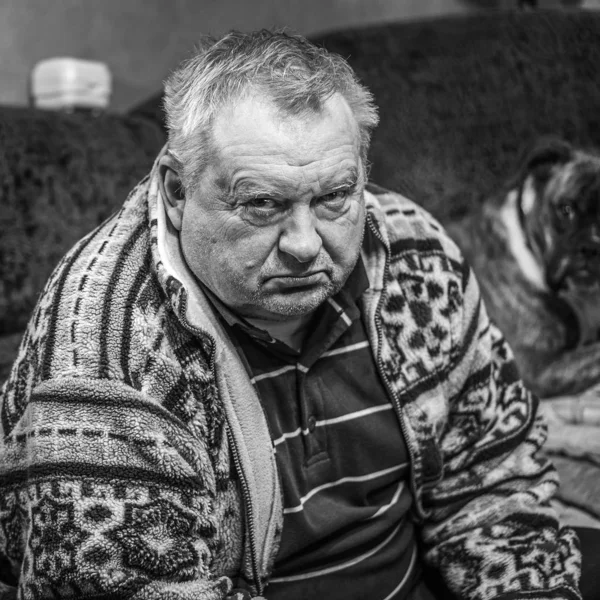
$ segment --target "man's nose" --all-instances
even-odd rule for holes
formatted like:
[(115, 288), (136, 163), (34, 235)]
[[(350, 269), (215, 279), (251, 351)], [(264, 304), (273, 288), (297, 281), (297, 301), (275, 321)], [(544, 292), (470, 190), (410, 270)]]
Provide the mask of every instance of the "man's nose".
[(293, 257), (300, 263), (306, 263), (315, 259), (319, 253), (322, 246), (322, 240), (315, 226), (315, 221), (316, 217), (308, 207), (302, 207), (302, 209), (295, 211), (286, 221), (282, 232), (279, 239), (279, 250)]

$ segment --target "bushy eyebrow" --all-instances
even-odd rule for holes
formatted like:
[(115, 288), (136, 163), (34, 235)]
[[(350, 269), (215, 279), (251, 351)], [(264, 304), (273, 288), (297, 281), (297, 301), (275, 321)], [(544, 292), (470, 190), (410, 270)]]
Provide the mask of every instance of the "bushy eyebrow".
[[(276, 196), (281, 194), (274, 188), (246, 180), (240, 182), (229, 189), (227, 195), (229, 201), (233, 203), (236, 200), (250, 198), (256, 198), (262, 196)], [(323, 195), (328, 193), (354, 187), (362, 181), (362, 176), (356, 168), (351, 168), (346, 171), (343, 178), (336, 176), (322, 182)]]
[(261, 196), (270, 196), (275, 194), (275, 189), (249, 181), (244, 181), (237, 184), (229, 189), (228, 196), (231, 201), (242, 198), (255, 198)]
[[(363, 180), (362, 174), (357, 169), (353, 168), (348, 171), (345, 178), (335, 181), (335, 179), (331, 181), (325, 181), (323, 185), (323, 190), (336, 191), (342, 189), (351, 188), (360, 184)], [(328, 192), (324, 192), (325, 194)]]

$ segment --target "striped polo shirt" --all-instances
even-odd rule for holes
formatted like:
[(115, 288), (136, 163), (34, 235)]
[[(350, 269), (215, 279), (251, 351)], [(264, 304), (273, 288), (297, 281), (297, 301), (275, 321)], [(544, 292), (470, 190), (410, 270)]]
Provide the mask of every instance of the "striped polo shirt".
[(408, 479), (409, 473), (408, 454), (394, 409), (379, 378), (357, 301), (369, 284), (363, 264), (360, 260), (342, 291), (322, 305), (313, 319), (302, 349), (298, 352), (233, 314), (209, 293), (241, 355), (267, 416), (282, 485), (284, 517), (281, 545), (267, 590), (269, 600), (299, 600), (307, 597), (307, 589), (311, 598), (343, 599), (398, 600), (406, 598), (419, 576), (414, 529), (408, 515), (412, 500)]

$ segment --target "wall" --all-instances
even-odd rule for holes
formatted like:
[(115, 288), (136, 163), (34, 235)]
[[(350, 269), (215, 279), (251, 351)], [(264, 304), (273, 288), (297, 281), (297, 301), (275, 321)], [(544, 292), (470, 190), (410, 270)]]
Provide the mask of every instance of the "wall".
[(26, 104), (28, 100), (28, 83), (30, 70), (38, 60), (53, 56), (71, 56), (105, 61), (109, 66), (114, 76), (112, 109), (120, 111), (144, 99), (158, 90), (165, 75), (192, 47), (199, 34), (206, 33), (218, 34), (233, 28), (248, 30), (264, 27), (288, 26), (306, 35), (330, 29), (402, 18), (416, 18), (462, 13), (473, 10), (466, 0), (143, 0), (3, 0), (0, 5), (0, 104)]

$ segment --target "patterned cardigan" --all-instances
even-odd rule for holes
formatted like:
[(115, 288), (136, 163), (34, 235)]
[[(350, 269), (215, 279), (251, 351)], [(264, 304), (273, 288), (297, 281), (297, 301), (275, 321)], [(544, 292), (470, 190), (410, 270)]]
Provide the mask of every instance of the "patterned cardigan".
[[(268, 597), (268, 577), (280, 538), (282, 514), (279, 484), (266, 420), (236, 352), (182, 262), (160, 202), (156, 169), (133, 191), (119, 212), (82, 240), (62, 259), (45, 287), (24, 336), (16, 362), (1, 394), (0, 414), (0, 597), (31, 599), (70, 598), (218, 600), (233, 594), (232, 585)], [(411, 483), (424, 560), (441, 572), (449, 588), (461, 599), (576, 599), (581, 559), (574, 531), (560, 527), (549, 503), (557, 485), (556, 472), (540, 452), (546, 433), (536, 414), (537, 401), (521, 384), (510, 351), (498, 331), (489, 323), (476, 282), (454, 244), (427, 213), (403, 197), (371, 186), (365, 194), (368, 212), (363, 254), (371, 286), (361, 300), (379, 373), (396, 409), (412, 460)]]

